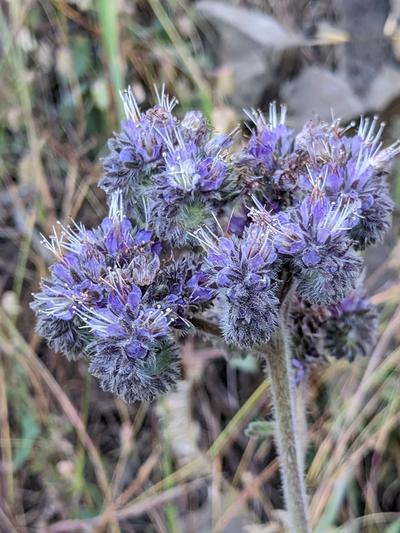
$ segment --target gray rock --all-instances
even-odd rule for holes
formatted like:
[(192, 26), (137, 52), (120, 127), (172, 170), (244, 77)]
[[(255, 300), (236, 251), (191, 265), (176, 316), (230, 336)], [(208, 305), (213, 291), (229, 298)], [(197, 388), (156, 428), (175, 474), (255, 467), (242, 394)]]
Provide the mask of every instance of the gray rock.
[(281, 25), (276, 19), (262, 12), (234, 6), (221, 2), (207, 1), (201, 1), (195, 4), (197, 11), (214, 26), (219, 36), (220, 42), (218, 53), (219, 64), (229, 68), (232, 72), (234, 84), (230, 98), (233, 105), (238, 108), (257, 106), (265, 90), (276, 84), (276, 70), (282, 58), (283, 51), (295, 48), (304, 43), (304, 39)]

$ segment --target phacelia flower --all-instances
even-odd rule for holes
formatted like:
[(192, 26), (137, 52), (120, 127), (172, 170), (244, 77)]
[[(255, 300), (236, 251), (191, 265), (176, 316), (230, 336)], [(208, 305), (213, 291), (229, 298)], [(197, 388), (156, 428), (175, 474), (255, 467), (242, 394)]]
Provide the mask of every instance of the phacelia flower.
[[(77, 346), (83, 343), (80, 339), (81, 312), (88, 308), (101, 308), (106, 306), (110, 283), (118, 276), (126, 278), (130, 276), (134, 282), (141, 282), (146, 275), (150, 284), (159, 266), (159, 250), (158, 243), (151, 240), (151, 232), (144, 230), (133, 230), (130, 220), (124, 219), (117, 221), (106, 218), (96, 230), (88, 230), (82, 226), (63, 228), (59, 238), (55, 233), (45, 244), (54, 253), (57, 261), (50, 268), (50, 277), (42, 281), (42, 290), (34, 296), (32, 307), (41, 319), (39, 323), (42, 334), (51, 331), (51, 321), (54, 320), (54, 333), (44, 335), (54, 345), (54, 336), (61, 347), (65, 341), (70, 347), (69, 352), (73, 353), (77, 350), (71, 345), (72, 339), (76, 339)], [(68, 339), (63, 340), (62, 330)]]
[(172, 137), (168, 139), (166, 149), (164, 153), (165, 165), (162, 171), (156, 176), (152, 193), (154, 198), (153, 209), (155, 230), (159, 238), (170, 241), (173, 245), (182, 246), (190, 241), (190, 234), (201, 226), (214, 224), (211, 213), (217, 210), (224, 196), (225, 184), (229, 168), (226, 150), (232, 142), (229, 136), (220, 136), (213, 138), (209, 131), (206, 137), (202, 131), (201, 137), (194, 140), (186, 140), (180, 129), (177, 128)]
[(170, 309), (163, 310), (160, 305), (152, 307), (144, 303), (142, 289), (132, 284), (127, 293), (113, 289), (109, 296), (107, 306), (101, 309), (88, 310), (85, 316), (88, 328), (93, 336), (93, 340), (90, 346), (91, 357), (89, 372), (98, 379), (103, 389), (111, 392), (128, 403), (138, 400), (152, 401), (158, 394), (168, 391), (175, 385), (178, 375), (176, 350), (170, 336)]
[(282, 165), (292, 150), (294, 139), (294, 130), (286, 126), (286, 107), (282, 105), (280, 114), (278, 113), (275, 102), (270, 104), (268, 121), (262, 113), (252, 110), (246, 113), (253, 124), (250, 126), (251, 134), (248, 142), (235, 158), (235, 164), (239, 177), (239, 184), (243, 191), (252, 194), (262, 192), (272, 205), (276, 203), (278, 195), (280, 196), (278, 183)]
[(326, 304), (335, 303), (343, 299), (350, 289), (354, 289), (362, 267), (362, 261), (352, 249), (353, 242), (350, 232), (354, 224), (355, 206), (349, 202), (345, 202), (339, 197), (336, 202), (330, 201), (317, 186), (311, 194), (304, 199), (298, 207), (289, 211), (287, 216), (280, 216), (280, 231), (277, 235), (278, 248), (282, 253), (292, 256), (292, 263), (296, 277), (298, 281), (297, 291), (299, 295), (311, 304)]
[(198, 235), (199, 240), (208, 251), (206, 261), (209, 267), (208, 272), (210, 283), (219, 288), (221, 311), (221, 325), (225, 339), (228, 343), (237, 345), (241, 347), (252, 347), (268, 341), (278, 326), (279, 304), (274, 266), (277, 256), (267, 231), (253, 223), (245, 231), (242, 238), (234, 237), (230, 239), (226, 237), (216, 237), (204, 231)]
[(132, 92), (129, 90), (122, 93), (127, 119), (121, 123), (121, 131), (115, 134), (108, 144), (110, 152), (103, 160), (104, 173), (99, 185), (108, 194), (109, 205), (113, 194), (120, 193), (126, 214), (147, 224), (151, 221), (152, 228), (160, 239), (170, 242), (173, 246), (183, 246), (190, 241), (190, 234), (201, 225), (214, 223), (210, 213), (218, 209), (227, 193), (230, 186), (227, 179), (229, 164), (227, 149), (232, 143), (231, 135), (220, 134), (214, 135), (210, 126), (200, 111), (189, 111), (180, 122), (172, 113), (177, 100), (170, 99), (162, 92), (156, 105), (144, 113), (140, 111)]
[(293, 301), (290, 311), (289, 322), (289, 326), (292, 338), (292, 354), (295, 359), (307, 366), (311, 366), (326, 359), (323, 347), (323, 325), (331, 316), (331, 312), (328, 306), (312, 305), (297, 297)]
[(89, 368), (90, 373), (99, 380), (103, 390), (111, 392), (119, 397), (127, 403), (132, 403), (136, 401), (153, 401), (161, 394), (169, 391), (174, 388), (179, 377), (179, 359), (176, 345), (170, 341), (164, 341), (159, 344), (144, 358), (130, 358), (123, 354), (114, 351), (114, 347), (105, 338), (96, 343), (96, 352), (90, 363)]
[(132, 208), (136, 204), (139, 190), (143, 191), (154, 173), (163, 165), (163, 153), (166, 135), (176, 125), (176, 119), (171, 113), (177, 102), (175, 98), (169, 99), (163, 91), (158, 97), (158, 103), (144, 114), (140, 111), (132, 92), (129, 88), (122, 95), (127, 119), (121, 123), (121, 131), (108, 141), (109, 154), (102, 160), (104, 173), (98, 185), (110, 196), (114, 193), (121, 192), (126, 210)]
[(345, 358), (352, 362), (357, 356), (366, 356), (371, 353), (376, 339), (377, 329), (377, 310), (360, 290), (356, 290), (350, 295), (343, 299), (339, 304), (330, 307), (331, 316), (324, 324), (322, 328), (324, 340), (324, 347), (328, 354), (338, 359)]
[(80, 358), (87, 354), (87, 349), (90, 339), (82, 330), (83, 323), (77, 316), (70, 320), (59, 319), (36, 310), (36, 306), (32, 304), (32, 309), (37, 312), (36, 330), (41, 337), (45, 338), (49, 347), (55, 351), (62, 353), (70, 360), (75, 360)]
[(97, 229), (88, 230), (82, 226), (62, 227), (61, 236), (53, 234), (45, 245), (55, 254), (56, 262), (50, 267), (50, 277), (42, 281), (41, 291), (34, 296), (32, 307), (38, 315), (38, 332), (48, 340), (50, 346), (61, 351), (74, 358), (79, 354), (86, 355), (84, 347), (88, 345), (88, 332), (83, 328), (84, 322), (83, 314), (88, 309), (103, 309), (107, 304), (110, 287), (118, 279), (142, 285), (151, 283), (159, 268), (159, 243), (151, 239), (151, 232), (144, 230), (134, 230), (128, 219), (114, 220), (107, 217)]
[(362, 118), (356, 135), (349, 137), (345, 135), (347, 129), (341, 128), (337, 120), (331, 124), (308, 122), (296, 139), (296, 149), (305, 152), (307, 156), (307, 171), (325, 177), (325, 187), (328, 197), (334, 201), (340, 196), (357, 205), (357, 224), (353, 226), (352, 235), (356, 247), (364, 248), (381, 240), (390, 226), (393, 203), (390, 197), (386, 176), (390, 163), (400, 150), (399, 141), (383, 149), (381, 139), (384, 128), (383, 122), (377, 129), (378, 120), (376, 116), (372, 121)]
[(50, 277), (42, 281), (42, 290), (34, 296), (32, 307), (38, 315), (37, 329), (53, 349), (62, 351), (71, 360), (83, 355), (90, 360), (89, 371), (99, 378), (101, 386), (129, 402), (138, 399), (153, 399), (157, 391), (164, 392), (172, 387), (178, 375), (177, 354), (171, 331), (171, 326), (181, 329), (190, 327), (188, 320), (192, 313), (204, 308), (213, 297), (213, 291), (206, 286), (205, 274), (192, 262), (185, 258), (176, 261), (162, 256), (162, 244), (153, 238), (153, 233), (148, 229), (135, 230), (128, 219), (106, 218), (97, 229), (89, 230), (82, 226), (62, 227), (61, 235), (54, 234), (45, 244), (54, 252), (56, 259), (50, 270)]

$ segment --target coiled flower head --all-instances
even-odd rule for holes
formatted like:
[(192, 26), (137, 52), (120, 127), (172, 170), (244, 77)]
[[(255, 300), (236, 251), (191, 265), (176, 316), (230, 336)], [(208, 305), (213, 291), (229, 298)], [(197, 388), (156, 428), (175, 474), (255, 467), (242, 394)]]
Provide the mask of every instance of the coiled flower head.
[(352, 361), (358, 356), (366, 356), (370, 354), (375, 343), (377, 331), (377, 312), (375, 308), (367, 298), (361, 289), (355, 291), (336, 305), (330, 307), (331, 317), (323, 324), (324, 347), (328, 354), (338, 359), (345, 359)]
[[(315, 175), (325, 176), (325, 188), (327, 196), (334, 202), (339, 196), (357, 205), (357, 221), (352, 230), (352, 236), (356, 247), (362, 248), (380, 241), (388, 230), (390, 226), (393, 203), (390, 198), (386, 177), (391, 161), (400, 151), (400, 143), (396, 142), (387, 148), (382, 148), (381, 138), (385, 126), (383, 122), (378, 128), (378, 118), (374, 117), (372, 121), (367, 118), (361, 118), (357, 134), (349, 138), (345, 134), (349, 128), (340, 128), (339, 121), (335, 121), (331, 124), (308, 122), (297, 138), (296, 143), (296, 148), (307, 153), (307, 171)], [(303, 177), (302, 183), (305, 187), (307, 180)]]
[(268, 341), (278, 326), (279, 304), (274, 266), (277, 256), (269, 236), (262, 227), (253, 224), (247, 227), (241, 239), (235, 236), (231, 238), (223, 237), (219, 238), (206, 231), (201, 232), (197, 235), (200, 241), (207, 250), (208, 273), (211, 284), (219, 289), (221, 310), (221, 325), (225, 339), (228, 343), (235, 344), (241, 347), (252, 347)]
[(174, 389), (180, 374), (179, 367), (179, 358), (176, 344), (170, 341), (164, 341), (156, 345), (146, 358), (129, 358), (119, 352), (104, 339), (96, 343), (96, 354), (91, 360), (89, 367), (90, 373), (98, 379), (103, 390), (113, 393), (127, 403), (132, 403), (136, 401), (154, 401), (159, 395)]
[(200, 111), (189, 111), (180, 122), (172, 113), (177, 101), (166, 96), (163, 90), (158, 97), (158, 104), (144, 113), (140, 111), (132, 92), (128, 90), (122, 95), (128, 120), (122, 122), (120, 132), (115, 134), (108, 144), (110, 152), (103, 160), (104, 173), (99, 185), (107, 193), (110, 203), (114, 194), (120, 193), (125, 213), (151, 226), (159, 238), (170, 243), (174, 246), (185, 246), (190, 240), (190, 234), (202, 224), (212, 224), (211, 212), (219, 207), (227, 195), (230, 184), (227, 179), (229, 167), (229, 160), (227, 150), (232, 143), (231, 135), (220, 134), (214, 135), (210, 126)]
[(292, 149), (294, 141), (294, 130), (286, 126), (286, 106), (282, 105), (279, 113), (275, 102), (270, 103), (268, 121), (260, 111), (251, 110), (246, 112), (252, 124), (249, 126), (251, 134), (248, 142), (235, 157), (235, 168), (239, 178), (239, 184), (243, 191), (253, 195), (261, 191), (268, 200), (269, 204), (278, 207), (280, 203), (279, 197), (283, 197), (279, 181), (282, 166)]
[[(209, 129), (206, 135), (203, 129), (190, 131), (190, 135), (179, 125), (167, 139), (164, 155), (164, 166), (161, 172), (155, 177), (152, 193), (154, 199), (153, 206), (153, 217), (155, 230), (159, 238), (170, 241), (174, 246), (183, 246), (191, 241), (191, 233), (203, 225), (213, 225), (214, 221), (210, 214), (218, 208), (226, 193), (226, 180), (229, 168), (227, 156), (227, 149), (232, 143), (231, 137), (226, 135), (212, 136)], [(194, 132), (197, 136), (193, 140)]]
[(121, 94), (127, 118), (121, 124), (121, 131), (113, 136), (108, 142), (109, 154), (102, 159), (104, 173), (98, 185), (107, 193), (109, 200), (114, 193), (120, 192), (126, 209), (135, 208), (139, 190), (144, 191), (147, 183), (163, 164), (162, 154), (164, 149), (166, 134), (176, 125), (176, 118), (171, 114), (177, 102), (175, 98), (170, 99), (163, 91), (158, 95), (158, 103), (143, 114), (139, 108), (131, 90), (129, 89)]

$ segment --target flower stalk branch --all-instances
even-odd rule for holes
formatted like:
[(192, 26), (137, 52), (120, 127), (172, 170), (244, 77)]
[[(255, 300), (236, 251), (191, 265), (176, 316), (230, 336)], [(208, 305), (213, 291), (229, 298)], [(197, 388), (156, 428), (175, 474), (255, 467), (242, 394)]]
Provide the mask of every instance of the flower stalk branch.
[[(280, 458), (284, 493), (287, 510), (289, 515), (290, 531), (294, 533), (309, 533), (311, 529), (309, 523), (306, 492), (304, 477), (304, 457), (303, 436), (298, 426), (298, 411), (296, 407), (294, 381), (291, 370), (290, 340), (287, 326), (291, 300), (295, 287), (293, 286), (286, 291), (286, 295), (282, 304), (280, 322), (281, 326), (278, 332), (270, 342), (256, 349), (258, 353), (262, 353), (266, 361), (271, 383), (276, 424), (276, 442)], [(215, 336), (221, 336), (222, 332), (217, 325), (205, 319), (197, 317), (192, 319), (193, 325), (198, 329)]]
[(290, 302), (290, 291), (282, 305), (280, 329), (268, 346), (265, 352), (265, 357), (270, 377), (275, 416), (276, 428), (275, 435), (277, 447), (279, 452), (284, 493), (286, 505), (289, 517), (290, 531), (294, 533), (309, 533), (311, 529), (309, 524), (306, 489), (305, 490), (303, 448), (297, 422), (297, 413), (295, 399), (294, 381), (292, 376), (289, 334), (287, 330), (287, 318)]

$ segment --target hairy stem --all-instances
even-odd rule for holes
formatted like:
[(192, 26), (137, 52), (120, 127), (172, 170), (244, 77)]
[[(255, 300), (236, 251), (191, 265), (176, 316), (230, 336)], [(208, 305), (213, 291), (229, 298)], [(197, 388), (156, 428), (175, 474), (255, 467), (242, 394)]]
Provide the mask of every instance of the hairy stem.
[[(294, 285), (285, 293), (281, 311), (281, 326), (273, 341), (265, 345), (257, 347), (256, 352), (262, 353), (266, 360), (270, 375), (276, 422), (276, 441), (280, 457), (285, 499), (289, 517), (290, 533), (311, 533), (308, 516), (307, 501), (304, 478), (304, 469), (305, 437), (304, 433), (305, 429), (304, 420), (298, 420), (300, 407), (295, 399), (294, 383), (292, 378), (289, 334), (287, 328), (288, 314)], [(199, 317), (193, 317), (191, 321), (195, 327), (209, 334), (220, 337), (222, 333), (218, 325)]]
[(301, 472), (305, 472), (305, 460), (307, 448), (308, 440), (307, 428), (306, 409), (306, 405), (307, 391), (308, 381), (307, 376), (304, 376), (303, 380), (297, 385), (295, 393), (296, 417), (296, 422), (297, 428), (299, 435), (299, 442), (301, 453)]
[(291, 373), (290, 343), (286, 328), (288, 308), (290, 301), (290, 294), (288, 294), (282, 307), (281, 318), (281, 327), (274, 340), (266, 347), (265, 356), (271, 380), (271, 386), (275, 413), (276, 429), (276, 441), (279, 453), (280, 459), (284, 493), (289, 518), (290, 532), (295, 533), (310, 533), (311, 529), (309, 523), (305, 485), (303, 469), (304, 461), (303, 455), (304, 451), (301, 442), (301, 436), (297, 428), (296, 417), (296, 407), (294, 385)]

